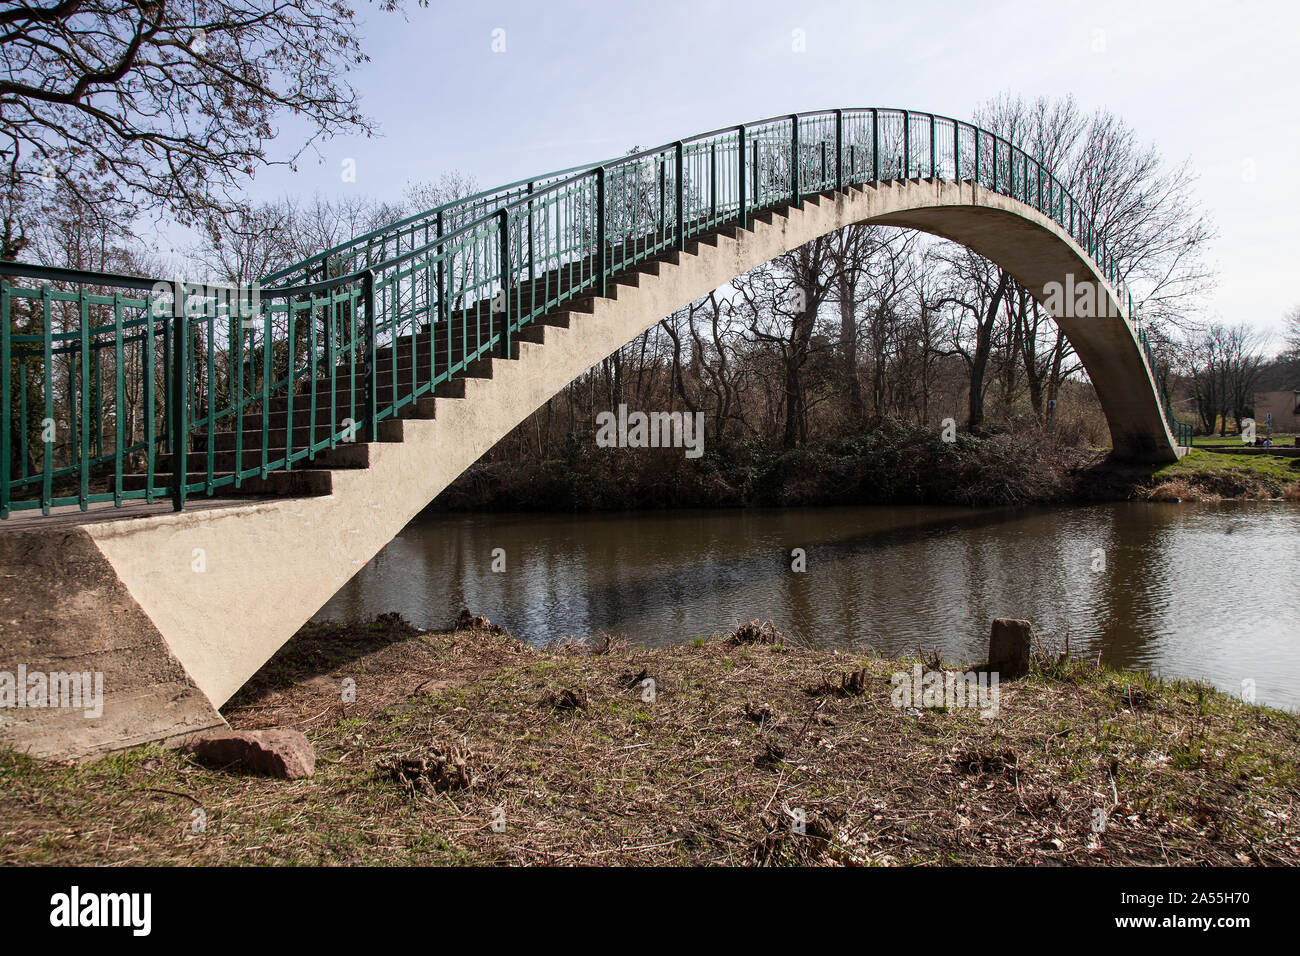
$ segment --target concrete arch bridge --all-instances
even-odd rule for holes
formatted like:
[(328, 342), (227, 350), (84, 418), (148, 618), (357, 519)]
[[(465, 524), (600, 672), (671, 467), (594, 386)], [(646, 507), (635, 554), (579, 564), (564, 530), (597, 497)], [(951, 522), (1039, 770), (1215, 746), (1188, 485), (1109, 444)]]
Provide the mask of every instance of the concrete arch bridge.
[(37, 755), (81, 755), (220, 726), (217, 710), (289, 637), (446, 485), (566, 384), (667, 315), (741, 274), (817, 237), (857, 222), (904, 226), (962, 243), (1001, 266), (1049, 307), (1092, 378), (1120, 458), (1149, 462), (1174, 461), (1182, 451), (1117, 267), (1074, 198), (1038, 160), (988, 131), (934, 114), (890, 109), (845, 109), (784, 116), (710, 132), (628, 156), (512, 184), (426, 211), (313, 256), (248, 290), (0, 263), (0, 450), (0, 591), (0, 672), (103, 674), (103, 715), (93, 719), (69, 707), (0, 708), (0, 734)]

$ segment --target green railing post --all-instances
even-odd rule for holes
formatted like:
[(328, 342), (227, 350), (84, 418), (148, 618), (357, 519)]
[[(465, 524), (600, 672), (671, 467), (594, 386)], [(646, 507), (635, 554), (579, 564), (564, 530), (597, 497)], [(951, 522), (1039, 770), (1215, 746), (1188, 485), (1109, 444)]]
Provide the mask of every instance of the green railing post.
[[(0, 280), (0, 518), (7, 518), (9, 512), (11, 458), (12, 411), (11, 406), (11, 378), (12, 344), (10, 283), (6, 280)], [(20, 429), (25, 429), (25, 422), (20, 422)]]
[(843, 159), (843, 109), (835, 109), (835, 146), (836, 152), (835, 187), (837, 191), (843, 191), (844, 182)]
[[(448, 322), (448, 312), (446, 300), (446, 287), (445, 254), (444, 247), (440, 241), (436, 247), (437, 265), (436, 275), (438, 300), (436, 318), (437, 322)], [(436, 217), (437, 238), (441, 240), (444, 234), (444, 224), (443, 211), (439, 210)], [(431, 338), (431, 348), (433, 348), (433, 343)]]
[[(78, 440), (80, 461), (79, 507), (82, 512), (88, 509), (91, 432), (89, 423), (93, 414), (97, 422), (102, 421), (102, 404), (97, 404), (93, 410), (91, 406), (91, 389), (90, 322), (88, 297), (84, 286), (79, 289), (79, 343), (81, 375), (81, 410)], [(120, 493), (121, 475), (119, 469), (115, 473), (115, 502), (120, 505)], [(102, 454), (102, 447), (96, 447), (96, 455)], [(117, 405), (119, 416), (122, 405)]]
[(978, 127), (974, 127), (974, 136), (973, 159), (974, 165), (972, 179), (973, 187), (980, 185), (980, 131)]
[[(364, 383), (364, 402), (366, 422), (365, 436), (367, 442), (376, 442), (378, 438), (377, 419), (377, 320), (374, 291), (374, 273), (372, 269), (366, 269), (362, 276), (365, 319), (364, 359), (363, 363)], [(292, 390), (292, 376), (289, 383)]]
[(791, 189), (792, 203), (795, 208), (801, 208), (801, 192), (799, 154), (799, 119), (797, 114), (792, 114), (790, 118), (792, 125), (791, 148)]
[(677, 219), (676, 238), (676, 248), (680, 251), (684, 251), (686, 247), (686, 234), (684, 188), (684, 142), (678, 141), (675, 145), (675, 156), (676, 164), (675, 171), (676, 215)]
[(47, 441), (45, 433), (47, 427), (52, 430), (55, 426), (54, 415), (53, 370), (53, 341), (52, 336), (50, 287), (47, 282), (41, 289), (43, 343), (43, 388), (44, 402), (43, 406), (44, 418), (42, 422), (43, 470), (42, 492), (41, 497), (43, 515), (49, 515), (52, 494), (53, 452), (55, 435)]
[(528, 274), (530, 281), (536, 279), (534, 268), (534, 235), (533, 212), (533, 201), (531, 197), (534, 191), (534, 183), (530, 181), (527, 186), (527, 192), (529, 199), (526, 207), (528, 219), (527, 225), (528, 241)]
[(603, 297), (607, 294), (606, 212), (606, 168), (602, 166), (596, 169), (596, 239), (597, 247), (596, 251), (597, 289), (597, 294)]
[(878, 111), (875, 107), (871, 109), (872, 119), (872, 178), (873, 182), (879, 182), (880, 177), (879, 156), (879, 124)]
[(936, 158), (937, 154), (936, 149), (936, 117), (930, 113), (930, 179), (937, 179), (936, 164)]
[(746, 165), (746, 129), (743, 125), (738, 128), (738, 218), (741, 228), (745, 228), (747, 224)]
[(953, 148), (954, 170), (953, 182), (961, 182), (960, 171), (960, 124), (954, 120), (953, 123)]
[(902, 179), (906, 180), (910, 178), (910, 160), (911, 156), (910, 151), (911, 146), (910, 127), (910, 116), (907, 110), (902, 110), (903, 124), (903, 146), (902, 169)]
[(656, 157), (658, 170), (658, 214), (659, 218), (658, 235), (658, 241), (662, 243), (667, 233), (666, 188), (666, 162), (662, 154)]
[(501, 280), (502, 304), (499, 346), (499, 353), (502, 358), (510, 358), (510, 323), (511, 301), (510, 283), (512, 278), (509, 242), (509, 210), (502, 208), (498, 214), (498, 223), (500, 246), (499, 252)]
[(183, 280), (174, 280), (174, 294), (170, 352), (172, 401), (170, 408), (170, 424), (168, 442), (173, 464), (172, 472), (173, 476), (172, 502), (174, 511), (183, 511), (186, 497), (187, 467), (188, 353), (187, 317), (185, 304), (186, 288)]
[(710, 182), (710, 226), (716, 220), (717, 212), (717, 140), (710, 142), (710, 164), (709, 168)]

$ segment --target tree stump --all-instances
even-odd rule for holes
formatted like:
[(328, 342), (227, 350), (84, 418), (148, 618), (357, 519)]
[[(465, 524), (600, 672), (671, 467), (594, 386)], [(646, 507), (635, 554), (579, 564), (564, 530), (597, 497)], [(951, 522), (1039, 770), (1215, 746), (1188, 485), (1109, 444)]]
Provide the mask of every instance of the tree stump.
[(1013, 680), (1025, 676), (1029, 670), (1032, 624), (1028, 620), (993, 619), (989, 647), (989, 670), (999, 674), (999, 680)]

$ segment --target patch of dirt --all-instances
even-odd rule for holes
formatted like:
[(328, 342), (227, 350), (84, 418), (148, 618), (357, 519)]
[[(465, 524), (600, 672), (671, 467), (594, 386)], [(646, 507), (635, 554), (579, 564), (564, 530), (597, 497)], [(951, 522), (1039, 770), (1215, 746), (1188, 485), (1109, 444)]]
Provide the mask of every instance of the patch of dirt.
[[(203, 768), (181, 751), (148, 746), (117, 753), (97, 763), (67, 768), (0, 751), (0, 864), (230, 864), (855, 865), (1300, 865), (1300, 716), (1248, 705), (1201, 685), (1109, 671), (1062, 654), (1039, 655), (1028, 678), (1003, 686), (997, 713), (987, 720), (971, 707), (913, 712), (893, 706), (889, 675), (917, 663), (719, 639), (695, 647), (535, 650), (484, 627), (425, 633), (392, 619), (353, 625), (311, 624), (286, 645), (224, 713), (234, 728), (289, 727), (305, 732), (317, 754), (315, 777), (297, 782), (232, 776)], [(647, 701), (634, 690), (647, 678), (674, 688)], [(194, 809), (205, 811), (206, 832), (189, 829)], [(811, 699), (805, 690), (823, 684), (834, 691)], [(1093, 832), (1096, 813), (1107, 819), (1103, 833)]]

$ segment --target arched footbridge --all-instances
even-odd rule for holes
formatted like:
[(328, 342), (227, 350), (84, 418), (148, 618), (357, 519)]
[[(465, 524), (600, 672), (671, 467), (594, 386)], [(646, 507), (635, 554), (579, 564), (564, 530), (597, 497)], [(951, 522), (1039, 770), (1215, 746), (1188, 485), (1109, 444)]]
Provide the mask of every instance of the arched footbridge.
[(1145, 462), (1175, 461), (1182, 449), (1115, 263), (1069, 191), (1033, 157), (990, 132), (948, 118), (904, 110), (847, 109), (786, 116), (719, 130), (607, 162), (563, 171), (457, 200), (329, 249), (246, 290), (0, 262), (0, 541), (0, 673), (102, 673), (103, 713), (41, 706), (0, 708), (0, 735), (38, 755), (79, 755), (196, 732), (222, 723), (217, 710), (289, 637), (451, 481), (560, 389), (662, 318), (768, 260), (851, 223), (876, 223), (913, 228), (965, 244), (1005, 269), (1051, 310), (1087, 369), (1109, 422), (1115, 456)]

